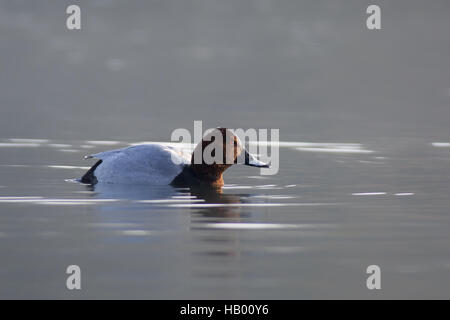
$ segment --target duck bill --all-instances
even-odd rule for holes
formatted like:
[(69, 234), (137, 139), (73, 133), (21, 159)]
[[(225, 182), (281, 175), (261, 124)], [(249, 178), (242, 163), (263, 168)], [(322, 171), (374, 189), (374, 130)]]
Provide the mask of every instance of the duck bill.
[(250, 166), (262, 168), (269, 168), (270, 166), (271, 165), (258, 160), (255, 156), (247, 152), (249, 151), (245, 150), (244, 151), (245, 160), (244, 164)]

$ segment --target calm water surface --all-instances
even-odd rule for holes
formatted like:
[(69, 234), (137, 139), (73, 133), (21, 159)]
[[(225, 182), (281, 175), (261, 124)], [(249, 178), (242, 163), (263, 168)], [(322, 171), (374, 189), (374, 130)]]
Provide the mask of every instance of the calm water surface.
[[(80, 1), (82, 30), (66, 30), (66, 8), (74, 1), (0, 1), (0, 298), (217, 298), (234, 299), (367, 298), (450, 298), (450, 80), (449, 1), (398, 0), (381, 2), (382, 30), (367, 30), (367, 3), (359, 0), (307, 1), (289, 0), (211, 0), (126, 1), (104, 0)], [(232, 128), (273, 128), (281, 130), (280, 171), (276, 176), (260, 176), (257, 168), (236, 166), (226, 171), (224, 192), (159, 187), (99, 185), (94, 188), (74, 182), (95, 162), (82, 156), (145, 141), (168, 141), (174, 128), (193, 129), (194, 120), (203, 120), (203, 129), (221, 126)], [(66, 267), (73, 264), (81, 266), (82, 291), (66, 290)], [(381, 290), (366, 289), (366, 267), (373, 264), (381, 266)]]
[[(258, 169), (236, 166), (227, 171), (223, 193), (202, 190), (176, 189), (169, 186), (136, 186), (102, 185), (92, 187), (74, 182), (93, 162), (82, 159), (85, 154), (125, 146), (136, 141), (71, 141), (24, 139), (0, 139), (0, 258), (2, 262), (0, 273), (0, 298), (178, 298), (417, 298), (450, 297), (450, 225), (448, 188), (450, 173), (450, 144), (430, 141), (385, 140), (366, 142), (354, 141), (346, 143), (305, 142), (282, 143), (280, 171), (276, 176), (260, 176)], [(71, 264), (80, 265), (82, 272), (82, 290), (75, 292), (67, 290), (65, 268)], [(376, 292), (366, 289), (366, 267), (372, 264), (380, 265), (382, 272), (382, 290)]]

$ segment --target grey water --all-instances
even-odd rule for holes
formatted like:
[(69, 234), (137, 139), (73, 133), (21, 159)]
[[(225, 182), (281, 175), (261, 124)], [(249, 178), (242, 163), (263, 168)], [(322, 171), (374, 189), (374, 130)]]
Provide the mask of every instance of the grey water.
[[(82, 30), (67, 30), (65, 25), (67, 1), (0, 2), (0, 298), (61, 299), (298, 299), (333, 298), (383, 299), (450, 298), (450, 77), (449, 4), (445, 1), (411, 1), (381, 2), (382, 30), (366, 30), (366, 7), (359, 1), (158, 1), (102, 1), (81, 2)], [(148, 141), (169, 142), (172, 130), (179, 128), (193, 129), (193, 120), (202, 120), (205, 128), (223, 126), (231, 128), (278, 128), (280, 132), (280, 166), (277, 175), (262, 176), (258, 169), (237, 165), (226, 171), (223, 192), (163, 186), (86, 185), (75, 182), (95, 161), (82, 159), (85, 155)], [(67, 266), (78, 265), (81, 270), (81, 290), (67, 290)], [(369, 290), (366, 284), (369, 265), (379, 265), (381, 272), (381, 290)]]
[[(261, 176), (257, 169), (237, 165), (226, 172), (223, 192), (172, 188), (168, 186), (98, 185), (94, 188), (67, 179), (80, 177), (92, 161), (82, 159), (82, 155), (112, 147), (88, 141), (28, 141), (5, 139), (0, 144), (1, 154), (0, 173), (2, 178), (0, 206), (1, 297), (6, 298), (287, 298), (448, 298), (450, 264), (449, 233), (450, 224), (448, 191), (450, 155), (450, 144), (412, 143), (351, 145), (337, 143), (330, 145), (296, 143), (294, 147), (280, 147), (280, 172), (275, 176)], [(73, 264), (80, 266), (82, 273), (82, 288), (78, 293), (66, 289), (66, 267)], [(366, 288), (366, 267), (374, 264), (380, 266), (382, 273), (382, 290), (373, 292)], [(128, 145), (123, 142), (110, 142), (116, 147)]]

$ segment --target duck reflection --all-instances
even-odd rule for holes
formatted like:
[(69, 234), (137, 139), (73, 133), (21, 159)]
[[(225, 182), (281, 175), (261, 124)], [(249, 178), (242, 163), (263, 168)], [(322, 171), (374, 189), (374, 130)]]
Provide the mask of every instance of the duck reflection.
[(92, 191), (95, 197), (102, 198), (125, 200), (150, 200), (169, 199), (180, 194), (182, 191), (186, 192), (188, 188), (177, 190), (168, 185), (159, 186), (137, 185), (99, 183), (95, 185), (86, 185), (86, 188), (90, 191)]
[[(189, 238), (193, 245), (191, 255), (206, 257), (231, 257), (236, 258), (241, 256), (242, 250), (240, 243), (241, 232), (234, 230), (219, 230), (210, 228), (210, 224), (239, 222), (251, 215), (251, 209), (238, 204), (249, 202), (249, 194), (225, 194), (221, 188), (215, 188), (200, 186), (185, 188), (177, 188), (169, 186), (147, 186), (104, 184), (100, 184), (92, 186), (86, 186), (88, 190), (93, 192), (93, 196), (99, 198), (126, 200), (119, 205), (115, 203), (101, 205), (96, 209), (101, 222), (107, 225), (125, 225), (123, 232), (130, 233), (126, 226), (133, 223), (138, 230), (161, 231), (161, 235), (174, 232), (180, 234), (189, 230)], [(154, 241), (155, 238), (137, 237), (122, 237), (120, 241)], [(203, 275), (204, 270), (196, 270), (195, 272)], [(142, 215), (143, 211), (153, 213), (150, 215)], [(222, 270), (218, 273), (228, 274), (227, 270)], [(178, 214), (170, 214), (174, 212)]]
[(242, 208), (238, 206), (228, 206), (228, 204), (236, 204), (243, 203), (247, 195), (241, 194), (224, 194), (222, 188), (220, 188), (191, 187), (189, 190), (190, 194), (196, 198), (204, 200), (201, 205), (196, 206), (192, 212), (193, 215), (199, 215), (203, 217), (216, 219), (219, 218), (238, 218), (242, 217)]
[(223, 189), (203, 188), (190, 188), (190, 194), (205, 201), (191, 209), (191, 223), (192, 239), (196, 244), (197, 249), (190, 253), (198, 259), (204, 260), (205, 265), (213, 263), (210, 259), (218, 259), (218, 265), (214, 264), (214, 268), (199, 268), (193, 271), (196, 276), (202, 278), (235, 278), (236, 274), (228, 268), (224, 268), (222, 263), (229, 264), (237, 263), (242, 255), (241, 234), (235, 230), (217, 230), (209, 226), (222, 223), (239, 222), (245, 217), (250, 215), (248, 208), (238, 205), (245, 202), (249, 195), (247, 194), (229, 194), (223, 193)]
[(242, 217), (241, 208), (239, 205), (228, 205), (243, 203), (248, 196), (247, 194), (225, 194), (220, 187), (216, 188), (203, 186), (199, 186), (182, 188), (177, 188), (170, 186), (127, 185), (120, 184), (99, 183), (95, 185), (86, 185), (87, 190), (91, 191), (94, 197), (105, 199), (114, 199), (128, 201), (137, 201), (149, 204), (153, 201), (160, 206), (166, 205), (168, 206), (176, 204), (178, 208), (185, 208), (191, 212), (194, 216), (199, 216), (213, 218), (238, 218)]

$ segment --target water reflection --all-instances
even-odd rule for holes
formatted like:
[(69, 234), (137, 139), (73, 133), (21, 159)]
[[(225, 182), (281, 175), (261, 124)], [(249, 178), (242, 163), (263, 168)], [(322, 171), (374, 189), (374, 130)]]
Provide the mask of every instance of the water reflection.
[[(196, 244), (190, 254), (194, 256), (210, 257), (212, 256), (237, 257), (241, 256), (241, 249), (236, 245), (239, 241), (240, 235), (236, 230), (218, 230), (214, 226), (220, 225), (229, 226), (237, 225), (250, 216), (251, 208), (240, 206), (250, 202), (252, 198), (249, 194), (227, 194), (220, 188), (197, 187), (183, 188), (177, 188), (170, 186), (147, 186), (104, 184), (98, 184), (94, 186), (85, 186), (97, 198), (120, 199), (127, 202), (121, 204), (127, 208), (122, 207), (119, 211), (117, 204), (110, 206), (106, 204), (98, 207), (100, 220), (97, 225), (104, 230), (113, 230), (124, 241), (154, 241), (158, 237), (188, 232), (189, 236)], [(175, 210), (181, 212), (181, 219), (186, 221), (180, 224), (180, 216), (171, 214)], [(151, 224), (145, 223), (146, 219), (151, 219)], [(175, 203), (184, 207), (174, 207)]]
[(148, 200), (169, 199), (172, 197), (180, 194), (179, 190), (177, 190), (170, 186), (162, 186), (142, 185), (99, 183), (95, 185), (86, 185), (87, 190), (92, 192), (95, 197), (116, 199), (127, 200)]
[[(234, 218), (241, 217), (241, 207), (238, 205), (248, 201), (249, 194), (225, 194), (221, 188), (198, 187), (180, 188), (169, 186), (132, 185), (100, 183), (95, 185), (86, 185), (87, 192), (91, 192), (93, 197), (104, 199), (115, 199), (125, 201), (130, 205), (134, 203), (172, 208), (180, 205), (189, 209), (193, 215), (199, 215), (212, 218), (223, 217)], [(232, 206), (226, 206), (230, 204), (236, 204)]]
[(194, 196), (205, 201), (203, 206), (199, 206), (191, 208), (192, 215), (197, 215), (208, 218), (226, 217), (227, 218), (237, 218), (241, 217), (241, 206), (207, 206), (210, 204), (238, 204), (243, 203), (243, 195), (229, 194), (225, 194), (222, 189), (194, 187), (190, 189), (190, 193)]
[(194, 187), (189, 190), (190, 194), (199, 199), (203, 199), (204, 203), (189, 206), (190, 214), (190, 228), (193, 240), (197, 243), (196, 248), (190, 254), (195, 258), (203, 262), (200, 265), (206, 266), (212, 263), (209, 259), (220, 259), (218, 265), (215, 264), (214, 270), (201, 267), (197, 268), (193, 271), (196, 277), (203, 278), (224, 279), (234, 278), (237, 276), (234, 271), (223, 267), (223, 263), (228, 264), (240, 258), (242, 249), (239, 245), (239, 234), (233, 231), (227, 231), (213, 230), (207, 226), (213, 224), (239, 221), (249, 213), (239, 204), (243, 204), (248, 195), (246, 194), (230, 194), (224, 193), (222, 188), (218, 189), (199, 187)]
[[(340, 274), (346, 281), (354, 278), (354, 270), (363, 262), (369, 264), (376, 260), (385, 265), (390, 264), (398, 274), (409, 274), (403, 266), (407, 263), (427, 270), (443, 270), (448, 256), (448, 209), (448, 197), (443, 187), (448, 180), (448, 147), (417, 146), (419, 157), (398, 151), (404, 143), (390, 151), (374, 146), (378, 156), (348, 153), (329, 156), (321, 152), (299, 152), (295, 146), (282, 148), (284, 163), (278, 177), (247, 176), (236, 170), (230, 171), (229, 182), (221, 189), (199, 188), (175, 188), (170, 186), (105, 184), (89, 186), (67, 178), (80, 176), (85, 170), (79, 156), (59, 152), (59, 148), (81, 148), (87, 141), (51, 141), (55, 146), (38, 141), (0, 139), (2, 143), (36, 143), (42, 147), (3, 148), (0, 170), (2, 177), (0, 201), (0, 248), (6, 261), (14, 261), (7, 269), (12, 272), (35, 252), (42, 252), (48, 257), (56, 256), (66, 248), (83, 248), (83, 254), (71, 255), (71, 259), (99, 266), (114, 265), (118, 268), (109, 275), (108, 281), (131, 292), (138, 286), (133, 283), (126, 285), (131, 269), (145, 289), (144, 296), (150, 292), (152, 297), (161, 297), (160, 291), (186, 284), (199, 284), (185, 293), (206, 296), (215, 291), (228, 298), (227, 287), (239, 288), (243, 294), (257, 296), (262, 291), (273, 297), (278, 287), (300, 290), (304, 285), (291, 279), (311, 279), (311, 288), (321, 281), (321, 275), (328, 267), (345, 265), (349, 274)], [(430, 260), (414, 248), (424, 248), (424, 240), (432, 237), (437, 250), (427, 250)], [(302, 147), (316, 148), (336, 148), (336, 152), (357, 147), (306, 143)], [(12, 241), (28, 251), (10, 251)], [(20, 280), (24, 273), (16, 273), (12, 278)], [(98, 297), (109, 293), (99, 289)], [(317, 265), (327, 265), (317, 272)], [(374, 256), (374, 252), (384, 252), (379, 256)], [(322, 288), (330, 288), (325, 281)], [(385, 163), (374, 163), (375, 158)], [(44, 259), (33, 259), (34, 264)], [(88, 145), (103, 147), (100, 143)], [(405, 158), (411, 163), (405, 167)], [(5, 279), (7, 286), (15, 287)], [(10, 258), (8, 252), (17, 255)]]

